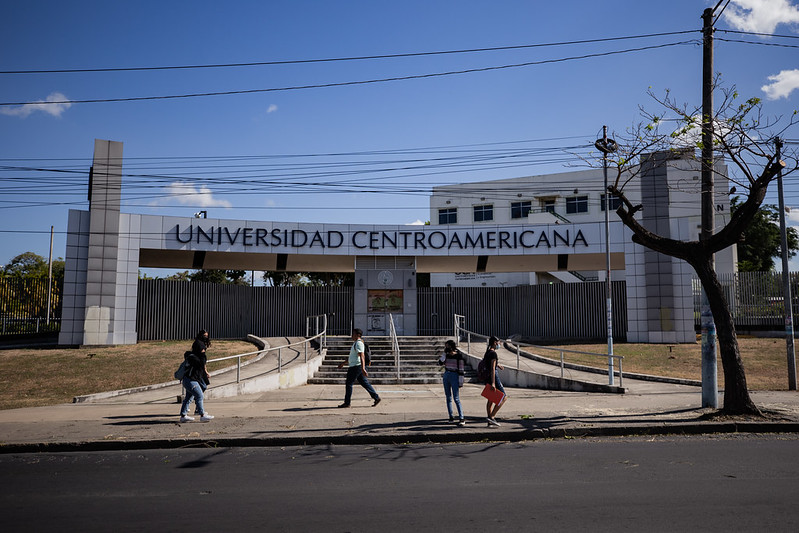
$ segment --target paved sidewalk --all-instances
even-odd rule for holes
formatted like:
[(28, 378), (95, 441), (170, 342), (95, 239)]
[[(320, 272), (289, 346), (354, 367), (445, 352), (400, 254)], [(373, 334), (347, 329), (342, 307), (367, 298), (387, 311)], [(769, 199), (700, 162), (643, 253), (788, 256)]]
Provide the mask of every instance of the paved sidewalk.
[[(464, 442), (588, 436), (737, 432), (799, 432), (799, 392), (752, 392), (754, 401), (771, 416), (765, 420), (710, 419), (711, 410), (701, 409), (701, 387), (624, 378), (625, 394), (557, 391), (507, 387), (508, 400), (497, 416), (502, 427), (489, 428), (485, 421), (485, 401), (480, 395), (483, 385), (468, 383), (460, 390), (467, 426), (461, 428), (448, 422), (442, 384), (375, 386), (383, 401), (375, 408), (365, 391), (356, 384), (351, 408), (343, 409), (336, 407), (343, 401), (344, 385), (306, 385), (215, 399), (213, 390), (235, 381), (235, 371), (213, 378), (205, 406), (215, 417), (211, 422), (180, 423), (178, 397), (182, 392), (179, 385), (160, 386), (132, 394), (105, 393), (91, 396), (87, 402), (0, 411), (0, 453), (47, 451), (114, 450), (195, 446), (271, 446), (317, 444), (371, 444), (425, 442)], [(503, 348), (497, 351), (504, 366), (542, 375), (560, 376), (560, 367), (522, 358)], [(242, 378), (252, 381), (274, 378), (274, 383), (284, 383), (277, 374), (277, 355), (272, 351), (261, 360), (242, 369)], [(564, 378), (592, 383), (607, 383), (608, 376), (566, 369)], [(305, 366), (305, 352), (286, 350), (281, 361), (290, 368)], [(296, 339), (276, 338), (266, 339), (270, 346), (282, 345)], [(473, 353), (483, 348), (473, 345)]]
[(178, 421), (177, 387), (113, 398), (104, 401), (0, 411), (0, 453), (54, 451), (171, 448), (187, 446), (263, 446), (317, 444), (448, 442), (491, 440), (521, 440), (572, 436), (633, 435), (677, 433), (687, 434), (729, 432), (799, 432), (799, 392), (753, 392), (753, 398), (760, 407), (779, 417), (764, 421), (705, 420), (708, 411), (700, 408), (701, 394), (699, 387), (648, 382), (625, 379), (626, 394), (582, 393), (508, 388), (508, 401), (499, 414), (500, 428), (488, 428), (485, 422), (485, 401), (480, 395), (482, 385), (466, 384), (460, 393), (468, 424), (462, 428), (448, 423), (442, 385), (376, 386), (383, 401), (375, 408), (365, 391), (356, 385), (351, 409), (336, 408), (343, 398), (344, 386), (308, 385), (237, 397), (207, 400), (207, 410), (217, 418), (207, 423)]

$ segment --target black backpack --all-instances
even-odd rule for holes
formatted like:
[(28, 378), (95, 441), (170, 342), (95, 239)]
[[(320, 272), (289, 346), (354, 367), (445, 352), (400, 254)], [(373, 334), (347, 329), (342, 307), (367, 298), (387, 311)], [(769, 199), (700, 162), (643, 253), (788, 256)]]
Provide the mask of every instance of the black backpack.
[(490, 374), (488, 365), (484, 357), (479, 363), (477, 369), (477, 375), (479, 380), (483, 382), (488, 383), (490, 379)]
[(367, 343), (363, 342), (364, 346), (364, 356), (366, 365), (369, 366), (371, 365), (371, 361), (372, 353), (371, 349)]

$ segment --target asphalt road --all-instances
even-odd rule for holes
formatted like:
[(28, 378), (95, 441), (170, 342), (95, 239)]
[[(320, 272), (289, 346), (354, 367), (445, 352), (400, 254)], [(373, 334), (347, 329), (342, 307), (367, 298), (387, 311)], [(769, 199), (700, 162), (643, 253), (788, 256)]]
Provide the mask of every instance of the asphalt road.
[(557, 531), (583, 529), (594, 531), (798, 531), (799, 523), (799, 435), (725, 435), (710, 437), (669, 437), (610, 439), (579, 439), (529, 442), (438, 445), (191, 449), (112, 452), (0, 455), (0, 521), (3, 531), (256, 531)]

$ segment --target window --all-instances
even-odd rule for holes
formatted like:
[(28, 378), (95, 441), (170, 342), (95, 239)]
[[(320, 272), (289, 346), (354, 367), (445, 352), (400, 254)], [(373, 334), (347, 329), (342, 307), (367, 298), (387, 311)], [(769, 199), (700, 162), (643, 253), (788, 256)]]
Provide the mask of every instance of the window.
[(555, 212), (555, 199), (542, 199), (541, 202), (541, 206), (544, 212), (548, 212), (553, 213)]
[[(611, 194), (610, 196), (609, 203), (610, 210), (615, 211), (622, 203), (620, 198), (616, 196)], [(602, 194), (600, 197), (600, 201), (601, 211), (605, 211), (606, 194)]]
[(519, 202), (511, 202), (511, 218), (513, 219), (526, 218), (531, 210), (532, 208), (532, 201), (523, 201)]
[(457, 208), (445, 208), (443, 209), (439, 209), (439, 224), (457, 224)]
[(493, 205), (488, 204), (486, 205), (478, 205), (474, 206), (474, 222), (493, 221)]
[(588, 196), (576, 196), (572, 197), (566, 198), (566, 214), (584, 213), (588, 212)]

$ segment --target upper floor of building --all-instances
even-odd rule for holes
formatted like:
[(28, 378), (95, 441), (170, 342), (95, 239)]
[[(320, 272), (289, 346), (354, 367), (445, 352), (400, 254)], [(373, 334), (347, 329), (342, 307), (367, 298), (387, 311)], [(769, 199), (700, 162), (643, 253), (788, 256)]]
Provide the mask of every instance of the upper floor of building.
[[(618, 220), (613, 213), (619, 207), (620, 199), (610, 194), (607, 200), (603, 168), (594, 168), (586, 170), (439, 186), (433, 188), (430, 200), (430, 220), (432, 225), (485, 224), (542, 224), (587, 223), (604, 221), (606, 205), (610, 206), (611, 220)], [(631, 203), (654, 209), (670, 218), (700, 216), (701, 164), (691, 151), (657, 152), (648, 158), (649, 163), (621, 176), (624, 194)], [(714, 196), (717, 216), (729, 215), (729, 189), (726, 164), (720, 159), (715, 166), (715, 183)], [(609, 183), (617, 177), (609, 170)]]

